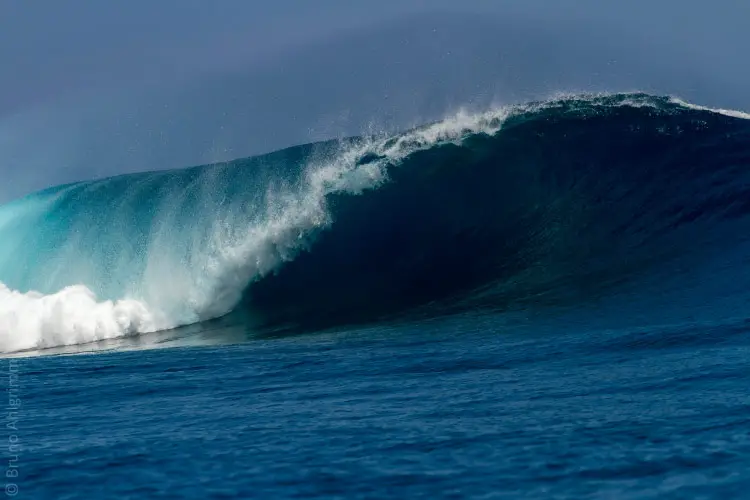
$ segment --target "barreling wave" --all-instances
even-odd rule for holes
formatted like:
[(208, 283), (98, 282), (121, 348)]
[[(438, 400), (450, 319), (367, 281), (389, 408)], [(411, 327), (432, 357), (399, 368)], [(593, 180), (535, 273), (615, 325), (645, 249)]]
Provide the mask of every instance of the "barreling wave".
[(749, 205), (750, 117), (739, 112), (705, 109), (673, 99), (637, 94), (568, 97), (474, 114), (460, 113), (448, 119), (396, 135), (356, 138), (300, 146), (258, 157), (174, 171), (144, 173), (55, 187), (0, 207), (0, 349), (6, 352), (88, 342), (162, 330), (217, 318), (235, 311), (258, 328), (311, 328), (390, 317), (417, 311), (429, 315), (464, 309), (578, 301), (647, 272), (665, 261), (730, 243), (715, 230), (741, 223)]

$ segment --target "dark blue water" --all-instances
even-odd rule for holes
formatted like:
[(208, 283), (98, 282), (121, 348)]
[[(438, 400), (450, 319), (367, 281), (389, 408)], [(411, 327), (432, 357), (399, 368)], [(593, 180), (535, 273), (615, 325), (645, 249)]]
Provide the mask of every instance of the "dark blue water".
[(18, 498), (708, 498), (745, 498), (750, 482), (750, 324), (594, 332), (569, 324), (534, 334), (493, 317), (461, 317), (446, 321), (251, 342), (232, 346), (164, 349), (17, 360), (22, 406), (18, 416), (18, 435), (24, 450), (19, 456)]
[(168, 172), (146, 173), (56, 187), (0, 207), (0, 345), (7, 389), (5, 494), (34, 499), (99, 498), (746, 498), (750, 480), (750, 121), (744, 113), (703, 109), (674, 99), (637, 94), (575, 97), (456, 117), (404, 133), (305, 145), (259, 157)]

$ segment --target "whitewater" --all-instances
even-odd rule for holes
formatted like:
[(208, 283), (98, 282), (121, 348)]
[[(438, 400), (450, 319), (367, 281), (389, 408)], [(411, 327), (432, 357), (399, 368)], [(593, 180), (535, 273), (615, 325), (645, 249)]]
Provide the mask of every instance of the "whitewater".
[[(750, 120), (750, 115), (738, 111), (709, 109), (672, 98), (657, 98), (641, 94), (559, 96), (547, 101), (497, 108), (481, 113), (462, 111), (443, 120), (402, 133), (357, 137), (304, 146), (248, 159), (181, 170), (136, 174), (51, 188), (0, 207), (0, 350), (6, 353), (93, 342), (154, 332), (219, 318), (237, 309), (257, 282), (274, 275), (304, 253), (312, 253), (319, 237), (338, 222), (331, 205), (342, 196), (356, 197), (390, 183), (395, 168), (419, 154), (499, 135), (507, 123), (541, 120), (552, 113), (576, 113), (580, 121), (613, 108), (651, 109), (654, 114), (705, 113), (740, 120)], [(550, 225), (540, 234), (533, 234), (534, 239), (550, 238)], [(465, 176), (480, 175), (466, 170)]]

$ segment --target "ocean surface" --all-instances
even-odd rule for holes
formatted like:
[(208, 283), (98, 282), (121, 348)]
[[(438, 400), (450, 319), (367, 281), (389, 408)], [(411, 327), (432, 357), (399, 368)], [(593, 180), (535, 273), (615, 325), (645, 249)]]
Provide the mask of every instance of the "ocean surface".
[(497, 498), (750, 499), (750, 114), (710, 109), (669, 97), (633, 93), (571, 96), (478, 112), (465, 112), (404, 132), (333, 140), (226, 163), (122, 176), (55, 187), (0, 206), (0, 349), (7, 396), (3, 464), (6, 496), (38, 499), (107, 498)]

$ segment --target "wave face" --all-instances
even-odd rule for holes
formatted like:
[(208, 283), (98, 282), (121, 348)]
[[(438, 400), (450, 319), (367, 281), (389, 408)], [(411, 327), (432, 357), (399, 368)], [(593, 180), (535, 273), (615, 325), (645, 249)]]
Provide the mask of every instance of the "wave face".
[(0, 349), (6, 352), (88, 342), (163, 330), (234, 314), (258, 329), (313, 328), (407, 316), (443, 314), (470, 309), (502, 310), (580, 303), (653, 279), (676, 262), (695, 267), (743, 246), (750, 206), (750, 120), (740, 112), (705, 109), (673, 99), (637, 94), (568, 97), (474, 114), (465, 113), (397, 135), (357, 138), (300, 146), (258, 157), (174, 171), (144, 173), (55, 187), (0, 207)]

